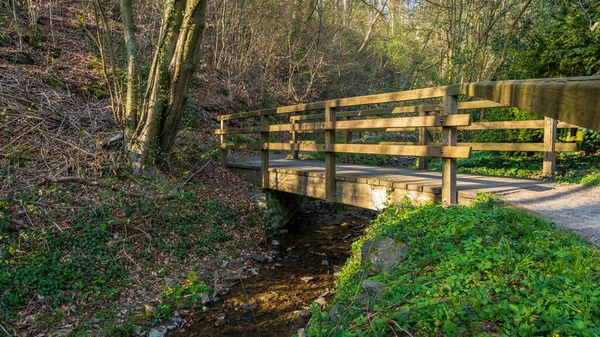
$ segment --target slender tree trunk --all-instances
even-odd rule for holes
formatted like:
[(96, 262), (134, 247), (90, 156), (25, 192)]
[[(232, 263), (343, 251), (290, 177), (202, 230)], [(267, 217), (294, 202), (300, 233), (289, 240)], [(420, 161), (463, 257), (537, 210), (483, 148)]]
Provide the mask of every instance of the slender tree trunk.
[(137, 116), (139, 115), (140, 103), (140, 74), (138, 52), (138, 47), (135, 34), (136, 28), (133, 19), (133, 15), (132, 0), (122, 0), (121, 3), (122, 18), (124, 27), (124, 33), (128, 59), (128, 66), (127, 89), (125, 107), (121, 123), (124, 125), (124, 142), (127, 150), (128, 146), (132, 139), (132, 135), (137, 123)]
[(126, 134), (131, 136), (127, 143), (134, 173), (152, 175), (156, 158), (170, 150), (177, 134), (183, 113), (183, 108), (189, 93), (189, 86), (199, 60), (199, 48), (205, 25), (206, 5), (208, 0), (175, 0), (167, 2), (164, 11), (164, 16), (158, 43), (151, 66), (144, 98), (141, 100), (139, 76), (139, 66), (132, 15), (131, 0), (121, 0), (127, 45), (128, 57), (128, 88), (126, 108), (127, 113)]

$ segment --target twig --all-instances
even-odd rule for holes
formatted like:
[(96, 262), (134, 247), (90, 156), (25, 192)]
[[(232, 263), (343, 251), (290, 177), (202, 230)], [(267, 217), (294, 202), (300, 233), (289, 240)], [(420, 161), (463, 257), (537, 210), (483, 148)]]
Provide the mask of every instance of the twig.
[[(366, 268), (363, 268), (362, 273), (361, 271), (360, 278), (358, 284), (357, 289), (351, 302), (346, 308), (347, 309), (338, 320), (337, 323), (333, 329), (328, 333), (327, 337), (330, 337), (339, 326), (341, 324), (342, 320), (347, 314), (356, 301), (358, 297), (358, 295), (362, 286), (363, 280), (365, 276), (366, 272)], [(374, 244), (375, 240), (373, 239), (371, 242), (367, 251), (371, 250)]]
[[(252, 313), (255, 324), (257, 328), (258, 337), (260, 337), (261, 336), (260, 331), (260, 325), (258, 324), (254, 310), (250, 304), (250, 309)], [(249, 299), (249, 297), (244, 287), (242, 277), (239, 277), (240, 284), (243, 291), (246, 297)]]
[(12, 219), (9, 218), (9, 222), (16, 226), (20, 228), (24, 228), (28, 227), (22, 220)]
[(108, 139), (103, 141), (101, 144), (101, 147), (104, 148), (108, 147), (117, 142), (123, 139), (123, 133), (119, 133), (119, 134)]
[(205, 169), (212, 161), (212, 159), (209, 159), (201, 168), (196, 171), (191, 175), (181, 184), (176, 187), (177, 190), (187, 183), (196, 175)]
[(1, 324), (0, 327), (4, 332), (5, 333), (9, 336), (11, 336), (11, 335)]
[(388, 319), (388, 323), (390, 322), (394, 323), (399, 330), (405, 333), (411, 337), (414, 337), (410, 332), (403, 328), (395, 321), (390, 319), (389, 321)]

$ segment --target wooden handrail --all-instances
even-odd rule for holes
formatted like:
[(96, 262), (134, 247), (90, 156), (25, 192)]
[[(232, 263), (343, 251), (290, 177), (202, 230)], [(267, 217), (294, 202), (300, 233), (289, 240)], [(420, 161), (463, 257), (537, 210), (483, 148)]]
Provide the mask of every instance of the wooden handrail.
[[(442, 111), (442, 106), (434, 104), (425, 104), (421, 105), (405, 106), (398, 107), (350, 111), (337, 112), (335, 116), (339, 118), (348, 117), (355, 117), (374, 116), (392, 114), (401, 114), (436, 111)], [(469, 102), (459, 102), (457, 110), (482, 109), (488, 108), (507, 107), (504, 105), (491, 101), (473, 101)], [(325, 114), (311, 114), (309, 115), (291, 116), (289, 121), (298, 121), (318, 119), (323, 119)]]
[(219, 116), (217, 120), (227, 120), (257, 117), (264, 115), (288, 114), (314, 110), (321, 110), (327, 108), (334, 108), (376, 104), (437, 98), (443, 97), (444, 95), (451, 94), (457, 95), (460, 94), (460, 85), (437, 87), (413, 90), (389, 93), (352, 97), (325, 101), (312, 103), (293, 105), (275, 108), (225, 115)]
[(362, 120), (336, 121), (330, 122), (279, 124), (274, 124), (266, 126), (257, 126), (238, 128), (231, 128), (219, 129), (215, 131), (218, 135), (229, 134), (256, 133), (269, 132), (312, 131), (340, 131), (350, 129), (354, 130), (382, 128), (393, 128), (451, 126), (466, 126), (470, 124), (471, 114), (460, 114), (462, 115), (442, 116), (431, 116), (415, 117), (393, 118)]

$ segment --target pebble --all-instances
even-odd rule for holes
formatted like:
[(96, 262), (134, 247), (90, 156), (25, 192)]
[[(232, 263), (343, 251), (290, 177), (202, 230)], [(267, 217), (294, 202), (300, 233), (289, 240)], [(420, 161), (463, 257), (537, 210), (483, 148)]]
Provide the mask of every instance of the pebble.
[(315, 279), (313, 278), (315, 277), (305, 276), (307, 277), (303, 277), (299, 278), (304, 282), (307, 283)]
[(326, 299), (324, 297), (320, 297), (318, 298), (313, 302), (316, 304), (322, 307), (324, 307), (327, 303)]
[(148, 335), (148, 337), (165, 337), (168, 332), (169, 331), (165, 328), (161, 328), (155, 328), (150, 331)]
[(337, 322), (339, 319), (339, 307), (336, 305), (334, 305), (331, 309), (329, 313), (329, 317), (332, 322)]
[(222, 314), (218, 316), (214, 324), (215, 324), (216, 327), (220, 327), (226, 324), (227, 324), (227, 322), (226, 318), (227, 318), (226, 314)]
[(383, 283), (370, 280), (363, 280), (362, 285), (362, 286), (366, 291), (375, 293), (376, 295), (380, 293), (383, 289), (384, 285)]
[(174, 317), (170, 319), (170, 323), (177, 326), (182, 326), (183, 324), (183, 320), (179, 317)]
[(144, 309), (147, 314), (151, 314), (156, 312), (158, 310), (155, 307), (149, 304), (145, 304), (144, 307)]
[(202, 293), (200, 297), (202, 305), (207, 305), (205, 304), (211, 303), (211, 299), (209, 295), (205, 293)]
[(274, 246), (278, 246), (281, 244), (276, 240), (272, 240), (271, 245)]
[(250, 257), (255, 260), (259, 262), (263, 262), (266, 261), (266, 257), (262, 255), (256, 254), (251, 254)]
[(329, 266), (329, 264), (328, 260), (322, 260), (321, 265), (324, 266)]

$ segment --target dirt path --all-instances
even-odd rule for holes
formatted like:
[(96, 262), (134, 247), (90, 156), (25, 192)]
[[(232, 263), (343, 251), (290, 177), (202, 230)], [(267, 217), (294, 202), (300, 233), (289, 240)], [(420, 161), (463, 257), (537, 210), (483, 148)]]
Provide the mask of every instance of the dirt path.
[(504, 195), (500, 197), (506, 201), (517, 206), (531, 211), (537, 215), (550, 220), (557, 226), (569, 229), (581, 235), (594, 244), (600, 246), (600, 186), (564, 185), (549, 184), (533, 190), (520, 190), (519, 192)]

